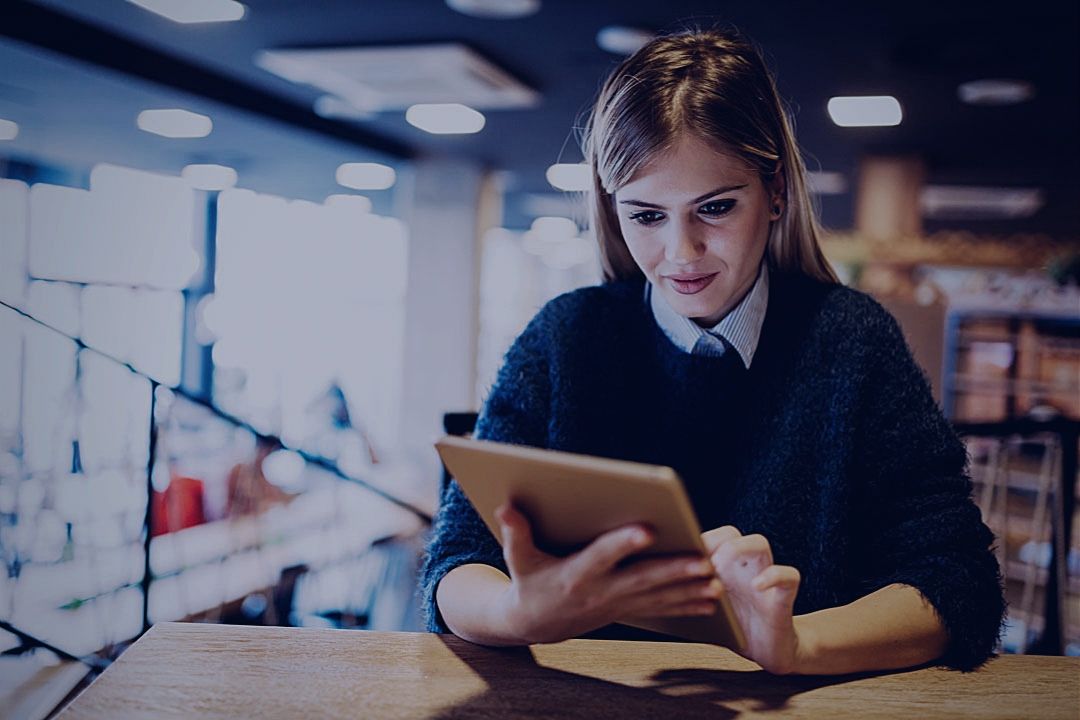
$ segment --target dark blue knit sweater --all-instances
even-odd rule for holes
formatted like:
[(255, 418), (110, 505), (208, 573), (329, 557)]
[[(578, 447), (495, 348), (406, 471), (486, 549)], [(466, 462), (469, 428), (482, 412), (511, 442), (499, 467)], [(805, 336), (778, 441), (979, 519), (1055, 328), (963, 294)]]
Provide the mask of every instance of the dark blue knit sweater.
[[(970, 670), (989, 658), (998, 637), (1004, 606), (998, 563), (990, 549), (993, 539), (971, 499), (965, 450), (938, 409), (894, 319), (870, 297), (847, 288), (773, 272), (767, 313), (757, 352), (749, 371), (730, 358), (695, 357), (680, 350), (661, 332), (643, 298), (642, 280), (618, 282), (568, 293), (546, 304), (512, 346), (481, 414), (476, 433), (479, 438), (673, 466), (682, 477), (704, 530), (731, 523), (745, 534), (760, 533), (770, 540), (776, 563), (795, 566), (803, 576), (795, 607), (796, 615), (841, 605), (895, 582), (914, 586), (932, 603), (947, 628), (950, 640), (943, 664)], [(434, 600), (436, 585), (449, 570), (465, 563), (486, 563), (507, 572), (499, 546), (456, 483), (450, 483), (443, 496), (420, 579), (431, 631), (447, 632)]]

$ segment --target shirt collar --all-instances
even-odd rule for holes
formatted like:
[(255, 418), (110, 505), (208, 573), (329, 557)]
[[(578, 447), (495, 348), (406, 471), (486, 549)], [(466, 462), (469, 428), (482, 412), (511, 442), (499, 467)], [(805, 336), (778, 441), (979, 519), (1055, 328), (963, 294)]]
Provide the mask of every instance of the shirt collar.
[(685, 352), (691, 352), (698, 339), (707, 332), (728, 342), (738, 353), (745, 367), (749, 368), (757, 348), (768, 302), (769, 278), (767, 263), (763, 261), (755, 283), (739, 304), (715, 325), (707, 330), (703, 329), (690, 319), (675, 312), (659, 293), (652, 292), (652, 284), (646, 281), (645, 294), (657, 323), (674, 344)]

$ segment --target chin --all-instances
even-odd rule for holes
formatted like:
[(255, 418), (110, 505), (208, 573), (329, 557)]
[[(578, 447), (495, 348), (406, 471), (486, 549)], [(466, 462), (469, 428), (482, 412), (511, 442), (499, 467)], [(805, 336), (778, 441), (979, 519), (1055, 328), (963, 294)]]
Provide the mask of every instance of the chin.
[(677, 313), (692, 320), (714, 316), (717, 312), (720, 306), (703, 298), (695, 296), (685, 296), (669, 290), (664, 292), (664, 298)]

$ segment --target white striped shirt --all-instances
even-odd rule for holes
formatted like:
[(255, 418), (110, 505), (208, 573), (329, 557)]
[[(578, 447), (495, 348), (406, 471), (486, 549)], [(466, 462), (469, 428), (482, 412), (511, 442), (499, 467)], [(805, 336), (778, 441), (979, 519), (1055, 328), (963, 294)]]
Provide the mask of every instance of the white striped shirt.
[[(710, 329), (705, 330), (688, 318), (679, 314), (663, 299), (662, 294), (653, 292), (651, 283), (646, 282), (646, 301), (650, 303), (652, 311), (658, 325), (677, 347), (689, 353), (706, 333), (729, 343), (739, 354), (745, 367), (749, 368), (757, 348), (768, 303), (769, 285), (767, 263), (762, 261), (758, 276), (753, 286), (736, 307)], [(715, 352), (721, 354), (723, 343), (716, 341)]]

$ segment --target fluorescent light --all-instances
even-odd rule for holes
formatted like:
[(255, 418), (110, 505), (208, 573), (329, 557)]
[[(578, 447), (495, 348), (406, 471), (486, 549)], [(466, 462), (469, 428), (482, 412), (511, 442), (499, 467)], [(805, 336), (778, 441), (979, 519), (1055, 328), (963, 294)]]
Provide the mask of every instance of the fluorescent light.
[(447, 103), (443, 104), (416, 104), (409, 107), (406, 112), (406, 120), (413, 126), (432, 134), (471, 134), (479, 132), (485, 126), (485, 118), (481, 113), (467, 106), (457, 103)]
[(921, 208), (925, 217), (932, 219), (1014, 219), (1028, 217), (1034, 214), (1042, 207), (1044, 200), (1041, 190), (1034, 188), (1015, 188), (960, 186), (931, 186), (923, 188), (920, 199)]
[(528, 16), (538, 11), (541, 4), (540, 0), (446, 0), (446, 4), (452, 9), (464, 14), (476, 17), (500, 19), (510, 19)]
[(362, 195), (344, 194), (331, 194), (325, 199), (324, 204), (329, 207), (338, 207), (366, 213), (372, 211), (372, 201), (367, 197)]
[(982, 79), (963, 83), (958, 88), (958, 96), (965, 103), (976, 105), (1002, 105), (1017, 104), (1034, 98), (1035, 90), (1032, 84), (1021, 80), (999, 79)]
[(842, 127), (898, 126), (902, 119), (902, 110), (897, 98), (890, 96), (847, 96), (845, 97), (833, 97), (828, 101), (827, 110), (834, 123)]
[(809, 192), (818, 195), (837, 195), (846, 193), (848, 189), (848, 184), (844, 175), (838, 172), (824, 171), (807, 171), (806, 175)]
[(238, 178), (237, 173), (233, 168), (215, 164), (192, 164), (184, 167), (181, 174), (184, 179), (192, 188), (209, 191), (220, 191), (234, 186)]
[(606, 26), (599, 31), (596, 37), (597, 46), (607, 52), (619, 55), (631, 55), (655, 37), (651, 32), (636, 28), (621, 26)]
[(569, 164), (565, 163), (551, 165), (546, 172), (546, 177), (550, 184), (558, 189), (566, 191), (586, 191), (592, 188), (592, 172), (590, 166), (584, 163)]
[(181, 109), (153, 109), (140, 112), (137, 119), (137, 124), (139, 128), (145, 131), (169, 138), (198, 138), (208, 136), (214, 127), (211, 119), (207, 116)]
[(247, 7), (235, 0), (127, 0), (144, 9), (178, 23), (204, 23), (237, 21), (244, 17)]
[(0, 140), (12, 140), (18, 135), (19, 129), (18, 124), (10, 120), (0, 119)]
[(372, 118), (376, 115), (373, 111), (362, 109), (343, 99), (334, 95), (326, 94), (316, 99), (313, 106), (315, 113), (321, 117), (332, 119), (357, 120), (366, 120)]
[(378, 190), (387, 189), (393, 186), (396, 180), (396, 174), (393, 168), (377, 163), (343, 163), (336, 171), (336, 182), (345, 187), (361, 190)]

